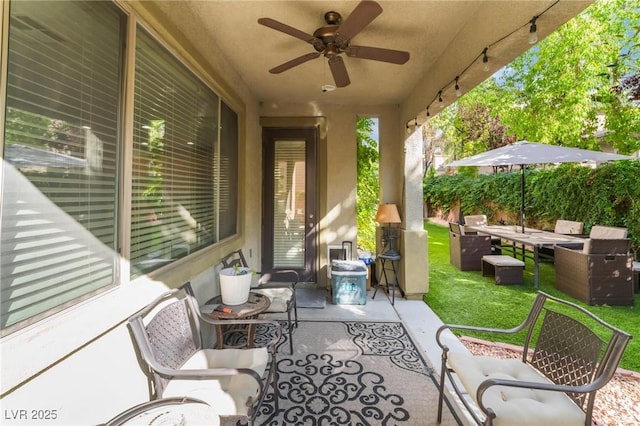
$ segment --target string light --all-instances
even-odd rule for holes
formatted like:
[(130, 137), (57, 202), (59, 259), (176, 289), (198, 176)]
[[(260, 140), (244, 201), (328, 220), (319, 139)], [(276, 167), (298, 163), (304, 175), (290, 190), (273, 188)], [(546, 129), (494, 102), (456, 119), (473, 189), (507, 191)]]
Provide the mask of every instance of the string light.
[(556, 0), (540, 13), (532, 17), (529, 21), (485, 47), (479, 55), (460, 73), (456, 76), (454, 80), (448, 83), (437, 93), (437, 97), (432, 100), (426, 107), (426, 116), (430, 118), (430, 113), (429, 109), (437, 98), (440, 108), (444, 108), (443, 98), (442, 96), (445, 89), (453, 85), (455, 90), (456, 97), (462, 97), (462, 92), (459, 85), (459, 77), (468, 71), (471, 66), (477, 62), (479, 58), (482, 58), (482, 67), (483, 71), (488, 72), (492, 69), (489, 63), (488, 50), (522, 29), (529, 26), (529, 44), (534, 44), (538, 41), (537, 30), (537, 20), (557, 4), (558, 4), (560, 0)]
[(491, 69), (490, 68), (488, 61), (488, 54), (487, 56), (488, 47), (485, 47), (482, 53), (483, 57), (482, 61), (483, 63), (483, 71), (487, 72)]
[(457, 97), (461, 97), (462, 95), (462, 91), (461, 91), (458, 83), (459, 77), (460, 76), (456, 76), (455, 81), (455, 93)]
[(533, 45), (534, 44), (538, 41), (537, 32), (537, 27), (536, 22), (538, 18), (538, 16), (534, 16), (530, 22), (531, 24), (529, 32), (529, 36), (528, 43)]

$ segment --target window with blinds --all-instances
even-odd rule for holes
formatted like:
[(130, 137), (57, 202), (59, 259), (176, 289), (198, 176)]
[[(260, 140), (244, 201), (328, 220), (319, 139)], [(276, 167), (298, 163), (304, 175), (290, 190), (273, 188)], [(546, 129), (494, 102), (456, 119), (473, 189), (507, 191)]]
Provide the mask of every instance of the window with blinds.
[(132, 277), (151, 271), (214, 243), (220, 239), (236, 233), (237, 199), (238, 115), (219, 100), (218, 96), (203, 83), (144, 30), (138, 27), (136, 45), (134, 116), (134, 144), (132, 192), (131, 255)]
[(10, 7), (8, 66), (2, 185), (2, 208), (0, 265), (1, 328), (4, 335), (113, 285), (116, 279), (117, 255), (118, 148), (120, 121), (123, 39), (126, 16), (108, 2), (32, 2), (12, 1)]
[(130, 164), (120, 163), (122, 120), (126, 17), (114, 3), (86, 1), (10, 1), (10, 12), (6, 109), (5, 114), (2, 179), (0, 268), (1, 326), (3, 336), (129, 279), (118, 275), (119, 207), (123, 201), (118, 194), (120, 168), (131, 169), (131, 207), (131, 277), (137, 277), (238, 233), (238, 115), (207, 86), (142, 28), (136, 30), (134, 98), (133, 158)]
[(220, 240), (232, 236), (237, 232), (238, 181), (238, 118), (236, 113), (229, 107), (222, 102), (221, 109), (221, 134), (220, 173), (218, 179), (218, 186), (220, 190), (219, 223)]

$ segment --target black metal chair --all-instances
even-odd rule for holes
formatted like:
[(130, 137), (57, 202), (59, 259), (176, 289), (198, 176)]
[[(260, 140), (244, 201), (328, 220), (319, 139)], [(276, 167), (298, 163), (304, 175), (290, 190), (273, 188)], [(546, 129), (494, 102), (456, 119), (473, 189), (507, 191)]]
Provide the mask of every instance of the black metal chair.
[[(269, 298), (271, 304), (266, 313), (287, 313), (290, 354), (293, 354), (293, 329), (297, 327), (298, 323), (298, 318), (296, 298), (296, 286), (299, 281), (299, 274), (294, 270), (280, 270), (270, 274), (264, 274), (261, 272), (255, 272), (259, 277), (258, 282), (258, 286), (251, 289), (252, 292), (260, 293)], [(250, 268), (241, 249), (239, 249), (230, 253), (222, 259), (223, 268), (227, 268), (236, 266)], [(292, 279), (291, 284), (275, 283), (270, 283), (271, 279), (280, 276), (287, 276)], [(296, 320), (292, 321), (292, 312)]]
[[(128, 322), (140, 355), (152, 379), (152, 398), (157, 399), (176, 397), (196, 398), (205, 402), (215, 409), (219, 416), (243, 416), (252, 424), (272, 385), (275, 394), (275, 402), (277, 407), (277, 364), (276, 359), (277, 345), (281, 337), (281, 327), (277, 322), (262, 320), (215, 321), (202, 315), (195, 298), (177, 288), (161, 295), (140, 312), (130, 318)], [(266, 324), (274, 329), (274, 336), (265, 346), (251, 349), (203, 349), (201, 330), (203, 324), (217, 325), (222, 324)]]

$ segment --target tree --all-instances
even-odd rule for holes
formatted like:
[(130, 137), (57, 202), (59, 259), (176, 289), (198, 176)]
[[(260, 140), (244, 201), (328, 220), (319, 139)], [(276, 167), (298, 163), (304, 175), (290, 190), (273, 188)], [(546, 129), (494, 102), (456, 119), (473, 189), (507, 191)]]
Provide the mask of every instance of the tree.
[(593, 149), (600, 149), (602, 144), (609, 145), (625, 155), (640, 150), (640, 48), (640, 9), (634, 0), (599, 0), (495, 75), (467, 93), (454, 104), (430, 120), (430, 126), (444, 130), (448, 143), (447, 150), (451, 159), (464, 157), (498, 147), (512, 141), (524, 139), (538, 142)]
[(554, 33), (511, 63), (504, 74), (501, 91), (509, 93), (503, 98), (507, 101), (496, 104), (494, 112), (517, 138), (540, 142), (595, 149), (602, 143), (608, 144), (623, 153), (630, 153), (640, 149), (640, 109), (633, 101), (624, 83), (640, 73), (640, 45), (637, 38), (640, 27), (640, 9), (634, 0), (602, 0), (595, 3), (578, 16), (561, 27)]
[(378, 142), (371, 137), (374, 125), (374, 120), (370, 118), (358, 118), (356, 127), (357, 135), (357, 202), (356, 206), (358, 246), (371, 252), (375, 252), (375, 223), (374, 219), (379, 199), (379, 163)]
[(499, 104), (504, 94), (504, 89), (500, 88), (494, 79), (490, 79), (470, 92), (459, 100), (451, 107), (434, 117), (429, 124), (433, 127), (443, 129), (447, 140), (446, 148), (450, 158), (457, 159), (503, 146), (514, 139), (509, 136), (505, 126), (502, 122), (499, 115), (494, 113), (494, 106)]

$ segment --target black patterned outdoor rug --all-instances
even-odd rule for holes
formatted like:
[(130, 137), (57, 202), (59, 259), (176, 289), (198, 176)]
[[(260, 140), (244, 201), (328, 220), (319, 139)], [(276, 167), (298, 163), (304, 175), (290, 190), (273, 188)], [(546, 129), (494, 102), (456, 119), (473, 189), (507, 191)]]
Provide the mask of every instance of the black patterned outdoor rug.
[[(307, 426), (334, 425), (436, 425), (438, 390), (432, 369), (423, 358), (401, 323), (359, 322), (323, 322), (301, 321), (294, 333), (294, 356), (288, 355), (288, 342), (282, 342), (278, 355), (278, 380), (279, 410), (275, 412), (274, 395), (269, 395), (267, 402), (261, 409), (255, 425), (303, 425)], [(461, 423), (452, 413), (446, 403), (442, 425), (457, 425)]]

